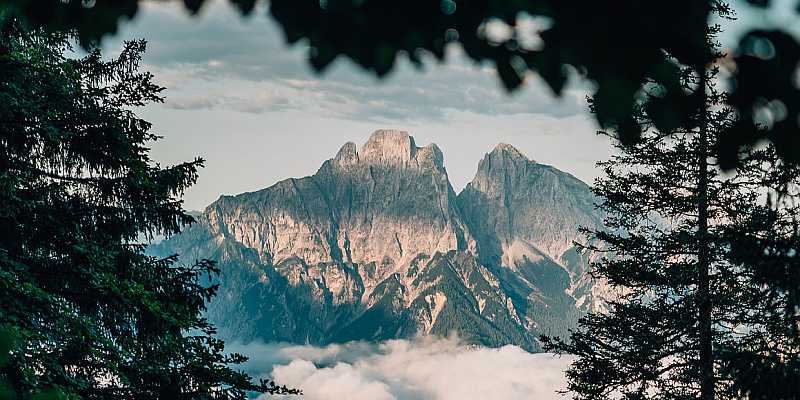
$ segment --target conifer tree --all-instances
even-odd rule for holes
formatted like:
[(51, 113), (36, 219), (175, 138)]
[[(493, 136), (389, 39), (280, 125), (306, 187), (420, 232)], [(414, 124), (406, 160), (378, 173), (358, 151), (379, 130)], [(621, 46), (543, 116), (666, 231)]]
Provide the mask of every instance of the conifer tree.
[(741, 398), (756, 399), (800, 399), (800, 260), (797, 252), (800, 247), (800, 170), (797, 165), (782, 161), (773, 146), (765, 146), (747, 153), (737, 174), (750, 178), (748, 182), (736, 182), (740, 185), (759, 185), (760, 189), (739, 197), (727, 205), (727, 215), (731, 222), (719, 231), (720, 248), (724, 250), (730, 267), (719, 274), (716, 285), (722, 287), (727, 296), (716, 301), (723, 312), (718, 325), (730, 334), (721, 337), (716, 346), (720, 378), (730, 392)]
[[(640, 142), (617, 146), (619, 154), (601, 165), (606, 176), (595, 183), (600, 209), (606, 213), (606, 230), (589, 231), (590, 244), (583, 249), (605, 254), (593, 267), (593, 274), (615, 288), (620, 295), (609, 303), (609, 312), (587, 315), (567, 340), (545, 338), (545, 348), (577, 356), (567, 372), (569, 390), (580, 399), (689, 399), (796, 398), (798, 357), (797, 262), (788, 255), (797, 243), (797, 169), (783, 164), (773, 146), (766, 145), (740, 153), (740, 168), (731, 173), (722, 173), (713, 151), (723, 133), (735, 122), (736, 113), (724, 106), (725, 94), (718, 89), (719, 70), (713, 61), (723, 56), (712, 50), (700, 68), (684, 67), (680, 84), (697, 99), (685, 120), (670, 124), (657, 105), (663, 100), (659, 84), (648, 85), (634, 116), (646, 129)], [(719, 27), (709, 27), (709, 50), (717, 48), (713, 38)]]
[(67, 58), (73, 38), (67, 34), (25, 29), (12, 18), (0, 18), (0, 329), (7, 334), (0, 359), (0, 395), (17, 398), (152, 399), (221, 399), (246, 398), (246, 391), (291, 392), (270, 382), (253, 383), (249, 376), (232, 368), (246, 360), (242, 355), (224, 353), (224, 343), (214, 337), (214, 329), (200, 314), (217, 287), (202, 285), (200, 279), (218, 273), (214, 263), (206, 260), (185, 264), (173, 257), (158, 259), (145, 255), (142, 240), (155, 236), (173, 234), (193, 219), (182, 210), (180, 195), (196, 178), (201, 159), (164, 168), (150, 160), (148, 144), (158, 138), (151, 130), (151, 124), (137, 116), (134, 108), (161, 101), (162, 88), (152, 82), (153, 75), (138, 69), (145, 41), (128, 42), (118, 57), (106, 62), (97, 50), (79, 59)]

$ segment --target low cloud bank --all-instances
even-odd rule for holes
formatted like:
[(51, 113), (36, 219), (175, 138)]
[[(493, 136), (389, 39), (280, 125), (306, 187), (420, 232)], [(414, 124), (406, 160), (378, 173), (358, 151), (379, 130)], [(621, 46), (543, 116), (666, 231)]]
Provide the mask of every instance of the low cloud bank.
[(228, 349), (251, 357), (246, 369), (253, 375), (273, 379), (284, 385), (300, 388), (304, 391), (303, 400), (351, 399), (356, 400), (406, 400), (529, 399), (544, 400), (569, 399), (556, 392), (565, 388), (564, 372), (571, 359), (550, 354), (531, 354), (515, 346), (492, 349), (464, 345), (454, 338), (446, 339), (422, 338), (414, 340), (394, 340), (378, 343), (357, 342), (321, 347), (269, 343), (233, 344)]

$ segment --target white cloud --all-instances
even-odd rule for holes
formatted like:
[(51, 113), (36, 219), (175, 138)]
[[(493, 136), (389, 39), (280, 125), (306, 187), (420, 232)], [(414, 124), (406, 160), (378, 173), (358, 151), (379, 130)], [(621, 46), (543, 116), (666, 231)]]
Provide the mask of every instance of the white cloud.
[(394, 340), (378, 343), (355, 342), (321, 347), (280, 344), (233, 344), (229, 350), (247, 354), (251, 359), (247, 366), (248, 371), (254, 375), (273, 378), (282, 384), (303, 389), (305, 400), (351, 399), (356, 400), (419, 400), (524, 399), (550, 400), (570, 398), (556, 392), (565, 388), (564, 371), (569, 363), (569, 358), (545, 354), (531, 354), (513, 345), (492, 349), (464, 345), (454, 338), (446, 339), (421, 338), (413, 340)]

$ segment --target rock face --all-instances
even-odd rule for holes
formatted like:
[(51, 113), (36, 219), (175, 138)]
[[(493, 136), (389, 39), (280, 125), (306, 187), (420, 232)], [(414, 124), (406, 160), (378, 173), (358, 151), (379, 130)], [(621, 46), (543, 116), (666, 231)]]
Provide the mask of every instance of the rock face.
[[(595, 284), (586, 274), (589, 260), (577, 254), (574, 242), (581, 237), (577, 233), (580, 227), (596, 228), (603, 225), (602, 217), (595, 208), (596, 199), (587, 185), (576, 178), (552, 167), (534, 162), (509, 144), (500, 144), (481, 160), (475, 177), (458, 196), (459, 204), (472, 233), (476, 237), (480, 262), (524, 279), (532, 286), (532, 293), (550, 289), (550, 298), (573, 297), (579, 308), (596, 310), (601, 305), (595, 301), (604, 286)], [(547, 276), (535, 277), (543, 270), (552, 270)], [(566, 272), (570, 279), (559, 277)], [(561, 312), (570, 312), (569, 306)]]
[(154, 255), (181, 254), (184, 260), (207, 258), (218, 260), (221, 270), (219, 296), (209, 304), (208, 316), (226, 338), (320, 344), (358, 339), (375, 340), (427, 334), (448, 335), (454, 332), (466, 340), (490, 346), (514, 344), (537, 351), (539, 334), (563, 335), (583, 310), (599, 305), (597, 285), (585, 274), (588, 260), (574, 252), (572, 241), (580, 238), (577, 226), (597, 227), (600, 222), (589, 187), (567, 173), (533, 162), (509, 145), (500, 144), (480, 162), (477, 177), (457, 196), (449, 183), (441, 151), (433, 144), (420, 148), (406, 132), (379, 129), (361, 148), (348, 142), (311, 177), (284, 180), (262, 191), (222, 197), (211, 204), (185, 233), (150, 247)]

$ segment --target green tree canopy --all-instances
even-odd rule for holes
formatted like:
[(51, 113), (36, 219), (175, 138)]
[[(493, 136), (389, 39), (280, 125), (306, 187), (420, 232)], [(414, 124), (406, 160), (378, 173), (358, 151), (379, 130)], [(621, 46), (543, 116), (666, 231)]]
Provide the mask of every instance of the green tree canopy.
[(242, 355), (224, 353), (224, 343), (214, 337), (214, 328), (200, 315), (217, 288), (202, 284), (201, 279), (219, 273), (212, 262), (204, 260), (182, 265), (175, 256), (160, 260), (145, 255), (142, 240), (161, 234), (173, 234), (193, 219), (183, 211), (179, 197), (195, 181), (202, 159), (164, 168), (150, 160), (148, 144), (157, 138), (148, 122), (135, 115), (134, 108), (163, 100), (151, 74), (137, 70), (146, 42), (127, 42), (118, 58), (105, 62), (97, 50), (80, 59), (66, 58), (72, 38), (66, 34), (24, 29), (10, 17), (0, 24), (0, 218), (0, 328), (14, 339), (10, 350), (0, 356), (0, 381), (5, 381), (16, 398), (24, 399), (50, 392), (63, 398), (108, 399), (112, 398), (151, 399), (245, 398), (247, 391), (292, 393), (269, 382), (253, 383), (250, 377), (232, 368), (246, 360)]

